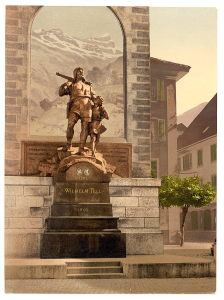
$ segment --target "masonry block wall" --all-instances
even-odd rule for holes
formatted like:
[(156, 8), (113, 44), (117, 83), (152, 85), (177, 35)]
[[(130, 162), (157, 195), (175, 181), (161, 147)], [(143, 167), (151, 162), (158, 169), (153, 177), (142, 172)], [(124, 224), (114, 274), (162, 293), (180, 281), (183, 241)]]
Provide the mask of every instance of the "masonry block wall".
[(113, 178), (110, 183), (110, 201), (113, 206), (113, 217), (119, 217), (118, 228), (124, 233), (126, 233), (126, 255), (147, 254), (163, 254), (163, 235), (160, 230), (159, 217), (159, 209), (158, 188), (161, 183), (160, 179), (149, 179), (143, 178), (135, 179)]
[[(125, 124), (126, 138), (127, 142), (132, 143), (133, 152), (132, 159), (133, 177), (140, 178), (150, 177), (151, 173), (150, 168), (150, 78), (149, 74), (150, 70), (149, 61), (150, 61), (149, 46), (149, 7), (109, 7), (117, 17), (121, 25), (124, 36), (124, 82), (126, 103), (125, 116)], [(24, 6), (6, 6), (6, 99), (5, 156), (6, 160), (5, 165), (5, 171), (6, 175), (21, 175), (21, 140), (29, 137), (29, 105), (30, 97), (29, 93), (30, 87), (30, 39), (32, 23), (41, 6)]]
[(40, 256), (40, 234), (44, 231), (45, 225), (45, 220), (50, 214), (50, 209), (53, 199), (53, 184), (52, 186), (53, 179), (49, 177), (40, 177), (6, 176), (5, 179), (5, 253), (7, 258), (38, 257)]
[(126, 54), (126, 110), (126, 132), (127, 142), (132, 143), (133, 149), (132, 157), (133, 165), (133, 178), (144, 178), (151, 177), (150, 158), (151, 149), (150, 148), (150, 60), (149, 17), (149, 7), (120, 7), (111, 7), (119, 19), (121, 21), (125, 37), (124, 58)]
[[(5, 176), (5, 250), (6, 258), (29, 258), (40, 257), (40, 235), (45, 231), (45, 221), (50, 215), (50, 209), (53, 202), (53, 194), (54, 190), (53, 183), (53, 178), (47, 177)], [(126, 240), (127, 254), (159, 254), (163, 253), (163, 235), (160, 230), (159, 225), (159, 213), (158, 188), (160, 185), (160, 180), (156, 179), (134, 179), (112, 178), (110, 184), (110, 201), (113, 206), (113, 217), (119, 217), (118, 227), (122, 232), (126, 233)]]
[(28, 109), (29, 105), (30, 67), (30, 29), (32, 20), (39, 7), (37, 6), (6, 6), (6, 38), (5, 53), (6, 57), (5, 76), (6, 81), (5, 98), (5, 173), (8, 175), (20, 175), (21, 153), (21, 140), (28, 137), (29, 132), (28, 125), (29, 113)]

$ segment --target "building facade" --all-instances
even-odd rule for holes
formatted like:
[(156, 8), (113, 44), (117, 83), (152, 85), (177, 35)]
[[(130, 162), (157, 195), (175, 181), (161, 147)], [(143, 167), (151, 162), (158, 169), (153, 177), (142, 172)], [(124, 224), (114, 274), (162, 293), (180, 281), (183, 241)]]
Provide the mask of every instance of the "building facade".
[[(178, 173), (177, 160), (177, 139), (179, 134), (177, 126), (176, 105), (176, 82), (179, 80), (189, 72), (190, 68), (189, 66), (166, 61), (150, 57), (151, 73), (151, 159), (152, 177), (160, 177), (163, 175), (173, 175)], [(179, 209), (174, 207), (169, 209), (164, 209), (160, 208), (160, 228), (164, 235), (164, 244), (174, 244), (179, 243)]]
[[(185, 131), (178, 139), (178, 169), (179, 173), (182, 178), (195, 175), (199, 176), (201, 185), (210, 182), (212, 187), (216, 188), (217, 166), (217, 93), (199, 114)], [(200, 208), (189, 208), (189, 212), (187, 216), (185, 231), (185, 241), (200, 241), (213, 242), (216, 235), (216, 198), (210, 205)]]

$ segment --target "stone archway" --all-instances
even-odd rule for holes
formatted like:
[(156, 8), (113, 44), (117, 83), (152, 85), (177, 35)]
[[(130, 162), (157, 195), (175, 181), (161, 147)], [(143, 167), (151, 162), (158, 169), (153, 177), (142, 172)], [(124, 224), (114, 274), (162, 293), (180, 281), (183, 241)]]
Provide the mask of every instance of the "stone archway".
[[(150, 114), (149, 110), (150, 104), (150, 70), (149, 61), (150, 57), (149, 50), (149, 7), (120, 7), (110, 7), (117, 17), (122, 25), (125, 38), (125, 46), (126, 84), (125, 92), (126, 104), (126, 138), (127, 142), (132, 144), (132, 167), (133, 177), (138, 177), (143, 178), (151, 176), (150, 163)], [(29, 103), (30, 65), (30, 32), (32, 23), (41, 6), (6, 6), (6, 120), (5, 124), (6, 132), (5, 171), (6, 175), (21, 175), (21, 140), (26, 139), (29, 137), (28, 127), (29, 120), (28, 115)]]

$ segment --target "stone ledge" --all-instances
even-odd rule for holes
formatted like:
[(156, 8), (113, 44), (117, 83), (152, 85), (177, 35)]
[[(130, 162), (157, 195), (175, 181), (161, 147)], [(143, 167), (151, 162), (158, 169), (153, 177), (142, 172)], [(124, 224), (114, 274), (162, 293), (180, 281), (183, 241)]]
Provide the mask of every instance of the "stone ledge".
[(5, 185), (12, 185), (16, 186), (17, 185), (24, 185), (22, 186), (29, 185), (39, 185), (37, 186), (44, 185), (52, 185), (53, 183), (53, 178), (51, 177), (38, 177), (20, 176), (5, 176)]
[(22, 228), (18, 229), (19, 228), (9, 228), (5, 229), (5, 236), (10, 235), (14, 235), (12, 234), (16, 235), (19, 234), (23, 235), (24, 234), (39, 234), (43, 233), (44, 229), (45, 228), (38, 228), (40, 229), (32, 228), (24, 228), (26, 229)]
[(158, 187), (161, 185), (161, 181), (160, 179), (148, 178), (112, 178), (110, 184), (111, 187), (116, 186), (125, 186), (136, 187), (134, 186), (143, 187)]
[(135, 234), (133, 233), (139, 234), (140, 238), (141, 236), (141, 234), (150, 234), (157, 233), (161, 234), (161, 230), (158, 228), (136, 228), (138, 227), (130, 228), (118, 227), (119, 231), (120, 229), (122, 233), (131, 233)]
[(66, 264), (62, 265), (12, 265), (6, 265), (5, 270), (5, 279), (11, 279), (9, 280), (16, 279), (66, 279), (66, 275), (67, 268)]

